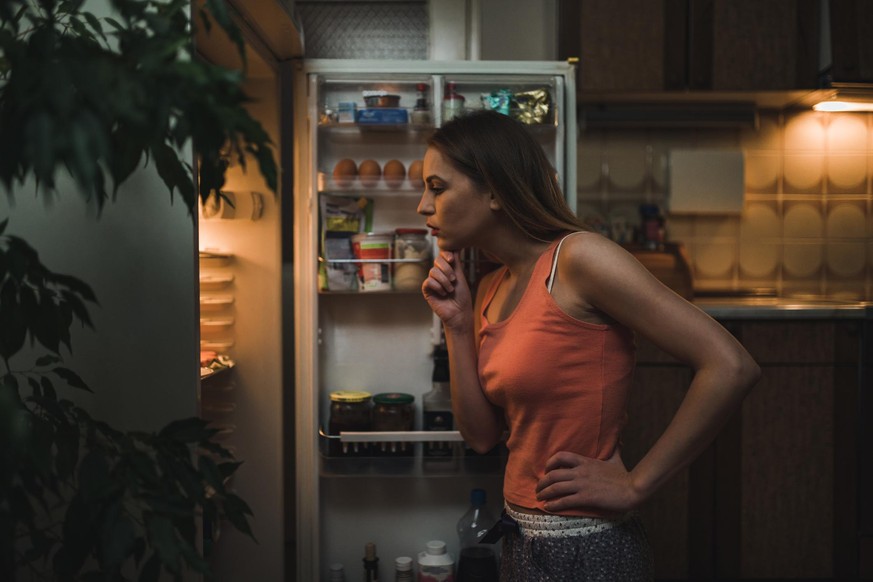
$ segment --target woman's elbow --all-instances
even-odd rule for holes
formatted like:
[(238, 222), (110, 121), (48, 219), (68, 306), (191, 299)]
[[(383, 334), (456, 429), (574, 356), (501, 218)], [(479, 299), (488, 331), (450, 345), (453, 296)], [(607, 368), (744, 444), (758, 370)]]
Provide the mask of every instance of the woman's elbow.
[(730, 368), (729, 375), (734, 379), (734, 383), (738, 389), (744, 396), (750, 392), (760, 379), (762, 372), (760, 367), (756, 361), (744, 349), (735, 354), (729, 364)]
[(461, 433), (466, 445), (478, 454), (485, 454), (492, 450), (500, 441), (500, 439), (491, 438), (475, 437)]

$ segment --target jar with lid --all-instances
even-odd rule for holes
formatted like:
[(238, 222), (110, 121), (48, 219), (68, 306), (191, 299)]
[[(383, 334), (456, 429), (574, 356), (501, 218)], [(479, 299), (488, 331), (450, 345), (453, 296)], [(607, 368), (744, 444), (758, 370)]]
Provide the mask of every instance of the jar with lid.
[(395, 290), (404, 291), (412, 291), (419, 290), (423, 281), (427, 276), (432, 254), (431, 249), (431, 244), (427, 237), (427, 230), (414, 228), (397, 228), (395, 232), (394, 249), (394, 257), (399, 261), (394, 264), (394, 275), (393, 282)]
[[(410, 431), (414, 430), (415, 417), (414, 396), (409, 393), (378, 393), (373, 398), (374, 405), (373, 414), (372, 430), (377, 432), (400, 431)], [(414, 452), (414, 442), (405, 442), (387, 441), (374, 443), (374, 454), (382, 456), (411, 456)]]
[[(371, 393), (364, 391), (343, 390), (331, 392), (330, 399), (329, 435), (335, 436), (344, 431), (356, 432), (361, 431), (370, 431), (372, 427), (372, 414)], [(367, 456), (370, 452), (368, 443), (349, 442), (344, 443), (337, 439), (330, 439), (329, 456)]]

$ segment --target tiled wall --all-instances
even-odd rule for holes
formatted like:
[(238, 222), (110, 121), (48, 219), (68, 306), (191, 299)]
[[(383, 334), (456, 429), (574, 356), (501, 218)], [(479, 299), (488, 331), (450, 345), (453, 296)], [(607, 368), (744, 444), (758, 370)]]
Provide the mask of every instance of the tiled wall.
[(692, 259), (697, 290), (770, 288), (785, 296), (819, 296), (873, 300), (873, 113), (819, 113), (805, 110), (796, 112), (762, 112), (759, 130), (583, 130), (578, 143), (578, 213), (606, 229), (610, 224), (620, 234), (623, 222), (639, 223), (639, 204), (649, 202), (667, 206), (667, 162), (670, 148), (741, 148), (745, 158), (745, 203), (741, 215), (666, 215), (668, 240), (684, 242)]

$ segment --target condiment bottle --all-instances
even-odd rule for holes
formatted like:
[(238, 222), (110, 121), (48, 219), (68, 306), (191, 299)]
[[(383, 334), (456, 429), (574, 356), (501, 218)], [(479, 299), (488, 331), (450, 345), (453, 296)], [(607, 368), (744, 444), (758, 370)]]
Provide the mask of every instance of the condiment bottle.
[(374, 543), (368, 542), (365, 546), (365, 555), (363, 559), (364, 571), (364, 582), (378, 582), (379, 577), (378, 572), (378, 562), (379, 560), (376, 554), (376, 547)]
[(329, 567), (329, 573), (328, 582), (346, 582), (344, 571), (344, 567), (342, 563), (332, 563)]
[[(422, 396), (422, 405), (423, 431), (451, 431), (454, 425), (451, 401), (448, 355), (445, 348), (436, 348), (434, 355), (434, 367), (432, 377), (432, 389)], [(451, 443), (444, 441), (425, 442), (423, 452), (425, 457), (451, 457), (453, 453)]]
[(463, 114), (464, 111), (465, 97), (456, 91), (456, 85), (453, 81), (446, 84), (446, 91), (443, 99), (442, 108), (442, 121), (444, 123), (459, 115)]
[(412, 113), (412, 122), (416, 124), (431, 124), (431, 117), (430, 106), (428, 100), (428, 85), (425, 83), (419, 83), (416, 85), (417, 97), (414, 109)]
[(395, 558), (395, 582), (413, 582), (412, 558), (404, 556)]
[(451, 555), (447, 553), (445, 541), (433, 540), (426, 543), (426, 551), (420, 552), (418, 557), (419, 571), (419, 580), (426, 580), (429, 582), (454, 582), (454, 561)]

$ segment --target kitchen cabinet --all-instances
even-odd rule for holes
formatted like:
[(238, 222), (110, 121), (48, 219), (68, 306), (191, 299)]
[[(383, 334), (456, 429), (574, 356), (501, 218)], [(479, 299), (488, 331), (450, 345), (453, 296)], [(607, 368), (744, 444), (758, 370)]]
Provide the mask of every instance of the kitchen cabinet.
[(832, 67), (829, 73), (831, 80), (841, 82), (873, 82), (873, 36), (869, 33), (873, 25), (873, 4), (866, 0), (830, 0), (830, 26)]
[(559, 58), (580, 58), (579, 82), (580, 102), (605, 93), (646, 93), (700, 91), (780, 91), (815, 88), (818, 69), (819, 30), (819, 3), (811, 0), (637, 0), (568, 0), (560, 3)]
[[(655, 554), (655, 570), (657, 579), (858, 579), (861, 560), (858, 538), (858, 404), (861, 363), (861, 320), (745, 320), (723, 322), (744, 344), (762, 368), (762, 378), (713, 444), (685, 471), (673, 478), (641, 511)], [(631, 468), (661, 433), (678, 406), (691, 378), (691, 371), (644, 341), (640, 341), (637, 375), (629, 409), (629, 423), (624, 436), (624, 460)]]

